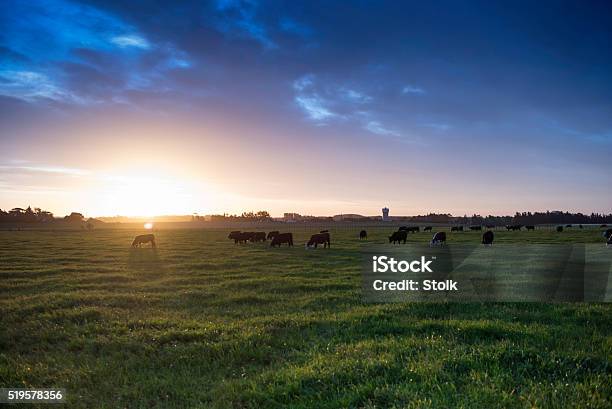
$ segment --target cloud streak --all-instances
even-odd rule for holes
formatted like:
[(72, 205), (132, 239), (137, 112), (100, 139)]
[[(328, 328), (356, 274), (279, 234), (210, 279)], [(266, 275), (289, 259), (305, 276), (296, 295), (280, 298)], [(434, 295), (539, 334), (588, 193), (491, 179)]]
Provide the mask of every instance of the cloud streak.
[(71, 105), (113, 104), (116, 100), (130, 101), (128, 91), (132, 89), (148, 90), (152, 87), (171, 86), (171, 79), (167, 74), (173, 70), (186, 69), (193, 67), (189, 54), (168, 42), (159, 44), (151, 43), (144, 34), (118, 16), (95, 7), (66, 0), (57, 0), (53, 2), (31, 2), (26, 6), (23, 2), (9, 0), (2, 7), (12, 8), (11, 18), (0, 12), (0, 23), (5, 33), (0, 38), (0, 55), (7, 56), (0, 61), (0, 95), (16, 98), (31, 104), (45, 104), (51, 102), (61, 102), (65, 108)]
[(359, 90), (354, 87), (334, 82), (323, 82), (313, 74), (307, 74), (293, 81), (293, 88), (295, 92), (294, 101), (302, 110), (308, 119), (319, 125), (326, 125), (333, 121), (340, 121), (351, 123), (373, 134), (381, 136), (401, 136), (400, 132), (385, 125), (377, 118), (378, 114), (373, 106), (374, 98), (364, 91)]
[(411, 85), (407, 85), (402, 88), (402, 94), (424, 95), (426, 94), (426, 91), (422, 88), (417, 86)]

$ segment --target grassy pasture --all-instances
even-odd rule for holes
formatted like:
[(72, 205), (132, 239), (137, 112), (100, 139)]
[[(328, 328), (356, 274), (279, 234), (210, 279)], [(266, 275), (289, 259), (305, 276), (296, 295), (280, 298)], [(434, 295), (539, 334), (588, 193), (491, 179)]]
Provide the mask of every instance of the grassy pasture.
[[(227, 240), (227, 230), (157, 230), (158, 250), (128, 248), (136, 230), (0, 232), (0, 387), (62, 387), (68, 390), (68, 407), (89, 408), (212, 407), (216, 408), (295, 407), (339, 408), (348, 407), (482, 407), (609, 408), (612, 400), (612, 304), (477, 304), (364, 304), (361, 300), (360, 255), (359, 229), (332, 229), (332, 249), (305, 250), (303, 244), (314, 230), (295, 229), (295, 248), (270, 249), (267, 244), (235, 245)], [(562, 233), (546, 230), (496, 233), (496, 243), (532, 242), (537, 243), (603, 243), (599, 229), (570, 229)], [(451, 242), (479, 242), (480, 232), (450, 233)], [(369, 242), (385, 242), (390, 228), (368, 228)], [(408, 234), (409, 241), (428, 242), (431, 233)]]

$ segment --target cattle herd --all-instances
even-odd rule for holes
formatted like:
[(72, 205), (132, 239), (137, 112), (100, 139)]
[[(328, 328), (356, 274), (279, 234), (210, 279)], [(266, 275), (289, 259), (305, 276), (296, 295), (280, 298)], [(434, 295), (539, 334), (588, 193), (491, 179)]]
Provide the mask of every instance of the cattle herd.
[[(263, 242), (270, 240), (270, 247), (280, 247), (284, 243), (289, 247), (294, 245), (293, 237), (293, 233), (280, 233), (279, 231), (261, 232), (251, 232), (233, 231), (228, 235), (228, 239), (233, 240), (235, 244)], [(405, 244), (409, 233), (417, 233), (421, 231), (420, 227), (416, 226), (401, 226), (398, 230), (394, 232), (388, 237), (389, 243), (394, 244)], [(323, 230), (316, 234), (313, 234), (305, 244), (305, 248), (317, 248), (319, 244), (326, 248), (331, 247), (331, 237), (328, 230)], [(139, 247), (143, 244), (150, 243), (154, 249), (156, 245), (154, 234), (138, 235), (132, 243), (132, 247)], [(496, 226), (486, 225), (487, 230), (482, 235), (481, 243), (485, 246), (492, 246), (494, 239), (494, 232), (491, 230)], [(439, 246), (445, 244), (447, 237), (446, 232), (442, 231), (437, 231), (433, 236), (429, 246)], [(519, 224), (506, 226), (507, 231), (515, 231), (520, 230), (524, 227), (527, 231), (535, 230), (535, 226), (531, 225), (523, 226)], [(603, 231), (603, 236), (606, 241), (606, 246), (612, 246), (612, 228)], [(464, 232), (464, 226), (451, 226), (450, 232)], [(367, 231), (362, 229), (359, 233), (359, 240), (367, 240)], [(469, 226), (470, 231), (481, 231), (483, 226)], [(564, 226), (556, 226), (556, 232), (563, 232)], [(427, 226), (422, 229), (425, 232), (433, 230), (432, 226)], [(601, 225), (600, 228), (607, 228), (607, 225)], [(565, 228), (570, 228), (573, 226), (569, 224)], [(579, 224), (579, 228), (584, 227)]]

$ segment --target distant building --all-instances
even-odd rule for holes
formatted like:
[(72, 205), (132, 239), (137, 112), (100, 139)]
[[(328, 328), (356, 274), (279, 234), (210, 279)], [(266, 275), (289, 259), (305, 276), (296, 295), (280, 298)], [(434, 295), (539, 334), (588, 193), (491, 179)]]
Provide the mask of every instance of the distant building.
[(302, 216), (300, 214), (296, 213), (284, 213), (283, 220), (286, 222), (296, 222), (302, 220)]
[(389, 221), (391, 220), (389, 216), (389, 208), (385, 207), (382, 210), (382, 220), (385, 221)]

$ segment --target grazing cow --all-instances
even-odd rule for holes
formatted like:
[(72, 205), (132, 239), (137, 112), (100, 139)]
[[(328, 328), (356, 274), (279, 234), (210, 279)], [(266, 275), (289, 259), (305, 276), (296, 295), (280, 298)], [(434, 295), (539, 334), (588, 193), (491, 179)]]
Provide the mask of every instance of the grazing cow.
[(288, 246), (293, 246), (293, 238), (292, 233), (280, 233), (273, 237), (273, 238), (271, 242), (271, 247), (275, 247), (276, 246), (280, 247), (281, 245), (287, 242)]
[(399, 231), (395, 232), (390, 236), (389, 237), (389, 243), (397, 244), (401, 244), (400, 243), (402, 240), (405, 245), (407, 237), (407, 233), (404, 229)]
[(315, 234), (311, 236), (310, 240), (307, 242), (306, 247), (310, 247), (315, 246), (313, 247), (317, 248), (318, 244), (323, 244), (324, 248), (329, 247), (330, 247), (330, 237), (329, 233), (318, 233), (320, 234)]
[(247, 232), (234, 231), (229, 234), (228, 238), (234, 240), (235, 244), (242, 243), (246, 243), (251, 237), (253, 233)]
[(527, 231), (531, 230), (535, 230), (535, 226), (533, 225), (528, 225), (526, 226), (525, 226)]
[(278, 232), (280, 231), (270, 231), (267, 236), (267, 239), (271, 239), (280, 233)]
[(473, 231), (480, 231), (482, 230), (482, 226), (478, 225), (474, 225), (476, 226), (470, 226), (470, 230)]
[(248, 239), (252, 242), (266, 241), (266, 233), (264, 232), (256, 232), (252, 233), (250, 239)]
[(507, 225), (506, 227), (508, 231), (512, 230), (513, 231), (520, 231), (523, 226), (519, 224), (514, 224), (516, 225)]
[(154, 234), (146, 234), (142, 235), (139, 235), (135, 237), (131, 245), (131, 247), (139, 247), (143, 244), (145, 244), (150, 243), (152, 248), (156, 248), (156, 245), (155, 238)]
[(485, 246), (492, 246), (494, 238), (494, 233), (491, 231), (487, 231), (483, 233), (482, 238), (482, 244)]
[(556, 229), (557, 232), (563, 232), (563, 226), (557, 226)]
[(423, 230), (424, 232), (428, 231), (432, 231), (432, 226), (427, 226), (423, 228)]
[(610, 239), (608, 238), (612, 237), (612, 229), (606, 229), (608, 230), (604, 231), (602, 235), (607, 239)]
[(444, 232), (436, 232), (433, 237), (430, 243), (430, 246), (434, 246), (441, 245), (445, 244), (446, 240), (446, 233)]
[(452, 231), (456, 231), (458, 232), (463, 231), (463, 226), (455, 226), (451, 227), (451, 233)]
[(359, 234), (359, 239), (361, 240), (363, 239), (367, 240), (367, 231), (365, 230), (361, 230)]

